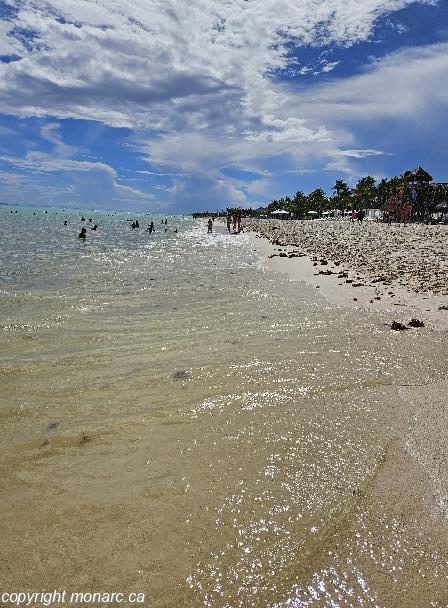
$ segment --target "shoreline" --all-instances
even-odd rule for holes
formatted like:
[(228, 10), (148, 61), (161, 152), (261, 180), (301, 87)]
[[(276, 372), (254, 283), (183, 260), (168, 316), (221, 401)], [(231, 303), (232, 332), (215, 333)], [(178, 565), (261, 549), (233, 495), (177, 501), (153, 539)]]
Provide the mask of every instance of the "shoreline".
[[(111, 230), (111, 248), (92, 238), (92, 256), (88, 258), (61, 230), (58, 252), (36, 268), (34, 251), (45, 253), (45, 222), (33, 222), (26, 236), (35, 246), (12, 279), (19, 285), (4, 298), (10, 325), (2, 334), (4, 381), (2, 419), (3, 538), (4, 586), (14, 589), (21, 585), (25, 571), (28, 588), (93, 588), (101, 580), (111, 589), (146, 592), (149, 605), (194, 607), (201, 605), (281, 606), (310, 603), (324, 584), (335, 603), (404, 608), (444, 603), (447, 568), (447, 521), (439, 513), (446, 469), (444, 384), (447, 373), (445, 334), (426, 328), (399, 333), (389, 330), (390, 314), (334, 306), (315, 289), (259, 264), (284, 262), (285, 258), (271, 257), (270, 243), (253, 235), (226, 235), (225, 226), (208, 235), (205, 222), (188, 222), (176, 238), (165, 238), (163, 228), (153, 240), (129, 230), (129, 247), (121, 232)], [(40, 274), (29, 287), (25, 270), (49, 269), (57, 280), (57, 290)], [(12, 261), (17, 258), (14, 238), (8, 250)], [(303, 257), (285, 259), (292, 264), (307, 260)], [(109, 219), (104, 232), (116, 221)]]
[[(338, 306), (377, 311), (390, 312), (391, 320), (407, 325), (411, 319), (418, 319), (431, 329), (445, 331), (448, 327), (448, 309), (448, 280), (446, 280), (446, 289), (441, 289), (441, 293), (435, 293), (431, 290), (416, 292), (408, 288), (400, 275), (394, 280), (380, 281), (364, 262), (362, 266), (356, 268), (348, 261), (340, 261), (340, 255), (337, 260), (327, 244), (317, 241), (312, 251), (308, 240), (305, 246), (300, 243), (300, 230), (303, 226), (303, 222), (291, 221), (286, 224), (293, 224), (290, 231), (283, 221), (275, 220), (246, 220), (244, 224), (246, 236), (251, 239), (260, 252), (260, 264), (269, 269), (287, 274), (290, 280), (303, 282), (319, 291), (325, 299)], [(356, 243), (349, 243), (351, 258), (356, 256)], [(321, 222), (317, 234), (326, 231)], [(380, 226), (376, 223), (372, 229)], [(359, 229), (364, 230), (364, 225)]]
[[(445, 466), (448, 457), (446, 435), (448, 412), (445, 405), (448, 388), (448, 380), (428, 376), (426, 383), (408, 384), (393, 383), (391, 387), (395, 394), (395, 400), (408, 420), (408, 427), (404, 429), (400, 441), (389, 454), (379, 485), (371, 489), (385, 499), (392, 489), (386, 472), (388, 468), (396, 484), (403, 484), (402, 490), (416, 510), (424, 509), (419, 513), (429, 527), (434, 518), (445, 531), (448, 524), (448, 477)], [(445, 333), (448, 329), (448, 310), (439, 310), (439, 306), (448, 303), (448, 296), (427, 292), (413, 293), (403, 286), (393, 285), (394, 298), (377, 299), (378, 287), (367, 284), (353, 288), (351, 284), (338, 281), (335, 274), (319, 274), (317, 268), (339, 269), (355, 281), (360, 275), (347, 265), (336, 267), (329, 257), (324, 266), (314, 264), (312, 253), (305, 253), (302, 248), (299, 257), (287, 257), (293, 252), (297, 252), (300, 248), (292, 244), (279, 245), (270, 241), (264, 224), (260, 232), (255, 222), (245, 224), (245, 234), (259, 254), (259, 265), (269, 271), (279, 272), (287, 276), (289, 280), (306, 284), (309, 289), (315, 289), (330, 305), (364, 311), (390, 314), (390, 322), (396, 320), (406, 325), (412, 317), (424, 320), (425, 327), (416, 331)], [(424, 505), (429, 509), (426, 513)]]

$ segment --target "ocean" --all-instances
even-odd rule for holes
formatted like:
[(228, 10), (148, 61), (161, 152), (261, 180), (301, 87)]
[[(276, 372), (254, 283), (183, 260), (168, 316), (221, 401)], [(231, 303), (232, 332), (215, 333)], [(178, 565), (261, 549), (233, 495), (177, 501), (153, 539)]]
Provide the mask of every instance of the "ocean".
[[(432, 385), (447, 377), (445, 333), (423, 329), (392, 333), (389, 313), (342, 308), (328, 303), (315, 289), (267, 269), (255, 239), (245, 234), (227, 235), (222, 225), (207, 235), (206, 221), (177, 216), (155, 216), (109, 212), (2, 206), (0, 210), (2, 253), (0, 261), (0, 360), (1, 495), (0, 591), (43, 591), (144, 593), (147, 607), (382, 607), (447, 607), (446, 498), (431, 466), (431, 442), (415, 433), (416, 409), (409, 396), (412, 386)], [(85, 242), (77, 238), (82, 225), (88, 229)], [(138, 218), (141, 228), (132, 231), (130, 223)], [(157, 232), (144, 231), (152, 219)]]

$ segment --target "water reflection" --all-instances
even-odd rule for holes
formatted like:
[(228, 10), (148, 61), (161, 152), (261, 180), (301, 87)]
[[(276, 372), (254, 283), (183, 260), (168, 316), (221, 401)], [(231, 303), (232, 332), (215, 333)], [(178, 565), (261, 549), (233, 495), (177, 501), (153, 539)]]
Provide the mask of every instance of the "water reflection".
[[(445, 336), (432, 332), (410, 332), (400, 337), (387, 330), (388, 314), (364, 313), (331, 307), (303, 285), (295, 285), (258, 267), (258, 255), (249, 239), (206, 234), (203, 224), (178, 218), (178, 234), (130, 232), (123, 216), (94, 215), (99, 230), (83, 246), (61, 224), (50, 230), (49, 218), (23, 213), (4, 219), (5, 253), (1, 300), (4, 311), (0, 345), (2, 388), (2, 497), (3, 579), (11, 588), (20, 584), (26, 571), (30, 587), (96, 586), (99, 582), (114, 589), (144, 589), (150, 606), (376, 606), (443, 605), (447, 571), (442, 522), (435, 515), (427, 478), (404, 446), (413, 412), (397, 385), (443, 378), (446, 373)], [(78, 225), (74, 214), (67, 227)]]

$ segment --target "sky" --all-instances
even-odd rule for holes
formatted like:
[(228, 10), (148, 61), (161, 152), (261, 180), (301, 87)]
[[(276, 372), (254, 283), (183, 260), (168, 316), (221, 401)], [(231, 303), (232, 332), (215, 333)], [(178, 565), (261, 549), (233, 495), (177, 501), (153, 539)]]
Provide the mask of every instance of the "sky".
[(228, 206), (257, 207), (300, 190), (307, 193), (320, 186), (329, 194), (337, 178), (354, 185), (361, 176), (389, 177), (421, 165), (439, 181), (448, 182), (446, 121), (448, 101), (448, 5), (446, 0), (188, 0), (9, 0), (0, 0), (0, 202), (11, 204), (130, 210), (158, 213), (186, 213), (197, 210), (219, 210)]

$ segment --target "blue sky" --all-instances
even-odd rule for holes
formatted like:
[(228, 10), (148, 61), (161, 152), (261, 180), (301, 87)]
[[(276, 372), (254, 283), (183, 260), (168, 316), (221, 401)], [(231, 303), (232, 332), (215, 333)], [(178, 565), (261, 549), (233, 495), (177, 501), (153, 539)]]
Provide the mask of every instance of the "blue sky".
[(336, 179), (342, 178), (353, 184), (362, 176), (388, 177), (421, 164), (439, 181), (448, 181), (446, 123), (448, 99), (448, 9), (445, 1), (377, 0), (225, 0), (148, 0), (141, 0), (132, 7), (124, 0), (0, 0), (0, 202), (95, 208), (111, 208), (171, 213), (224, 208), (228, 205), (259, 206), (281, 196), (322, 187), (329, 193)]

